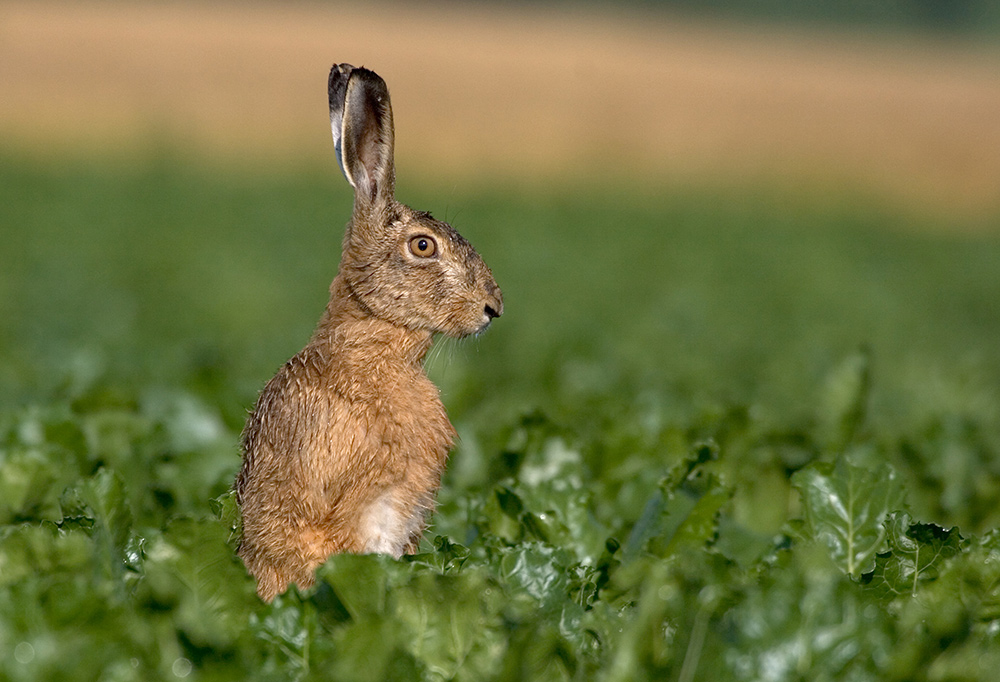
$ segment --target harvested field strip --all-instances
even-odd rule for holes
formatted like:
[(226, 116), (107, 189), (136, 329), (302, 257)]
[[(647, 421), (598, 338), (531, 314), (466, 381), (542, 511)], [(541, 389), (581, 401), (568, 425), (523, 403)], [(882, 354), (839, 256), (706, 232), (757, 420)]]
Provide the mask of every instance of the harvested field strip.
[(0, 9), (0, 59), (4, 93), (0, 101), (0, 132), (7, 144), (36, 151), (131, 154), (166, 145), (222, 161), (290, 163), (327, 156), (324, 77), (332, 60), (349, 61), (378, 69), (393, 89), (401, 164), (443, 180), (504, 177), (525, 182), (606, 175), (654, 185), (669, 179), (721, 178), (742, 183), (764, 178), (857, 186), (900, 202), (966, 214), (991, 213), (1000, 204), (1000, 54), (993, 48), (906, 38), (862, 38), (694, 22), (666, 16), (493, 9), (455, 5), (438, 8), (387, 5), (338, 7), (276, 4), (232, 5), (7, 2)]

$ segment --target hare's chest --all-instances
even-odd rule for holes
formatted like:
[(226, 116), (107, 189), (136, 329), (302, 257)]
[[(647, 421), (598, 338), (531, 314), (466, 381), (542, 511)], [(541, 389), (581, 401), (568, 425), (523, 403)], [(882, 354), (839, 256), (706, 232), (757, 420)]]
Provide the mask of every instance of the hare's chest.
[(382, 408), (381, 419), (375, 420), (382, 423), (383, 429), (379, 435), (381, 444), (405, 462), (405, 477), (419, 487), (418, 481), (422, 479), (437, 479), (454, 440), (455, 432), (448, 418), (435, 386), (421, 373), (379, 401)]
[(416, 403), (410, 401), (406, 410), (401, 410), (388, 420), (378, 438), (386, 467), (377, 477), (380, 481), (375, 494), (369, 497), (358, 518), (358, 529), (364, 552), (387, 554), (397, 557), (413, 551), (426, 525), (427, 516), (431, 513), (448, 453), (455, 433), (435, 393)]

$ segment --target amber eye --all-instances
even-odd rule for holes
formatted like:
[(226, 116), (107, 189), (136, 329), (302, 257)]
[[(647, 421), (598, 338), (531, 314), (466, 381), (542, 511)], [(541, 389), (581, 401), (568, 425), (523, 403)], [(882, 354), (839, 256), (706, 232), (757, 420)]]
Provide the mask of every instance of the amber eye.
[(424, 235), (419, 235), (410, 239), (409, 244), (410, 251), (416, 256), (426, 258), (434, 256), (437, 251), (437, 245), (435, 241), (432, 237)]

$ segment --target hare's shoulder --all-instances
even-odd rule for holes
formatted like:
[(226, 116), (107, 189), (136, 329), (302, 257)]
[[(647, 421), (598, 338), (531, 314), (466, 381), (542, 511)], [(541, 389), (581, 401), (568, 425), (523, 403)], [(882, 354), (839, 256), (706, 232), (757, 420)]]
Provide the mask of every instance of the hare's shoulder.
[(339, 423), (342, 430), (353, 421), (336, 415), (345, 415), (347, 404), (334, 393), (324, 388), (309, 357), (300, 353), (285, 363), (263, 389), (246, 423), (242, 437), (243, 463), (236, 487), (240, 491), (258, 488), (300, 488), (310, 477), (311, 465), (333, 449), (333, 441), (351, 441), (349, 433), (337, 434), (335, 425)]
[(335, 409), (336, 396), (323, 388), (321, 361), (314, 354), (304, 350), (286, 362), (264, 387), (246, 424), (243, 436), (244, 451), (250, 452), (262, 447), (300, 449), (303, 445), (300, 441), (308, 436), (310, 431), (316, 428), (322, 417)]
[(246, 425), (243, 437), (243, 450), (251, 458), (272, 457), (288, 464), (293, 460), (305, 467), (319, 467), (331, 474), (351, 462), (381, 460), (381, 465), (391, 464), (384, 458), (443, 460), (454, 438), (454, 432), (434, 385), (419, 368), (385, 370), (376, 363), (362, 372), (339, 353), (326, 354), (308, 346), (288, 361), (266, 385)]

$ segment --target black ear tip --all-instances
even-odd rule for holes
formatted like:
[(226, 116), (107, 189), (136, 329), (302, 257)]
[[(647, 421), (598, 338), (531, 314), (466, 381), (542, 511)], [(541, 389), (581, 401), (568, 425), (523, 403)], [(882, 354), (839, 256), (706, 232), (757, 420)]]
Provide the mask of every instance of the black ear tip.
[(348, 77), (352, 71), (357, 68), (350, 64), (346, 63), (336, 63), (332, 65), (330, 73), (330, 79), (332, 80), (337, 76)]
[(331, 102), (335, 101), (338, 99), (342, 101), (344, 96), (349, 78), (355, 67), (346, 63), (342, 63), (333, 65), (330, 71), (328, 81), (328, 91)]

